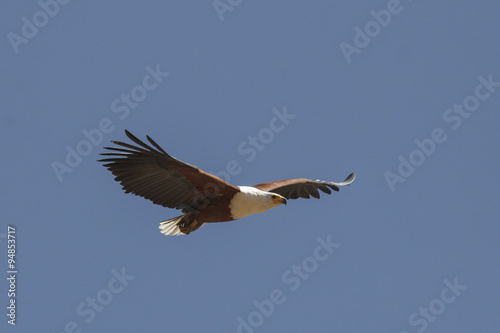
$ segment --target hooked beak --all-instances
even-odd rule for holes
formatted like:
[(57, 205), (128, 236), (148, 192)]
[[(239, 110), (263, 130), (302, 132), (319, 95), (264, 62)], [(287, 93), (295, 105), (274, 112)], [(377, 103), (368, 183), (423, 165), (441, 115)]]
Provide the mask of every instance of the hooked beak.
[(275, 195), (272, 199), (274, 203), (278, 205), (281, 204), (285, 204), (286, 206), (287, 202), (287, 199), (282, 197), (282, 196)]

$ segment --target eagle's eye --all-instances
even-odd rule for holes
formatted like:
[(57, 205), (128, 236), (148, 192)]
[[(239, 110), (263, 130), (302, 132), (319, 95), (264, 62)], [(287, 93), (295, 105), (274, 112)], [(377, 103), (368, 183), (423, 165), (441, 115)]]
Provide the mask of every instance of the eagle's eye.
[(272, 199), (275, 199), (277, 196), (276, 195), (272, 195)]

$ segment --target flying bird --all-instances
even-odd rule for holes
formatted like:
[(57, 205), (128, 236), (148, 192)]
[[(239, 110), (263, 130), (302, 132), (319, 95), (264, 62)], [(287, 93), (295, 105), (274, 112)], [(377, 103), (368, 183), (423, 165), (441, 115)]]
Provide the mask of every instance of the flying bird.
[(159, 228), (164, 235), (186, 235), (198, 229), (208, 223), (233, 221), (249, 215), (263, 212), (283, 204), (287, 205), (287, 200), (301, 198), (320, 197), (319, 190), (331, 195), (331, 189), (339, 192), (339, 187), (349, 185), (355, 180), (355, 174), (351, 173), (344, 181), (339, 183), (301, 178), (284, 180), (265, 183), (252, 186), (234, 186), (220, 178), (203, 171), (197, 167), (184, 162), (169, 155), (154, 141), (150, 137), (146, 136), (151, 146), (140, 140), (125, 129), (126, 136), (137, 145), (116, 141), (111, 142), (121, 147), (104, 147), (111, 152), (100, 154), (110, 157), (99, 160), (115, 176), (115, 180), (121, 184), (126, 193), (132, 193), (150, 200), (154, 203), (165, 207), (178, 209), (182, 210), (183, 215), (161, 222)]

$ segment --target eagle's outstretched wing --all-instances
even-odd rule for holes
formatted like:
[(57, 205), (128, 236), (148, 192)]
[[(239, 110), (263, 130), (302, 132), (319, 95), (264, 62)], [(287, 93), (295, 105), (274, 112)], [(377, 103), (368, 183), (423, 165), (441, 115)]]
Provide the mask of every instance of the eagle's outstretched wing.
[(320, 195), (318, 189), (328, 194), (331, 194), (331, 189), (338, 192), (340, 186), (346, 186), (351, 184), (354, 180), (356, 176), (355, 173), (351, 173), (343, 182), (337, 183), (319, 180), (312, 180), (303, 178), (283, 180), (255, 185), (253, 186), (259, 189), (265, 191), (276, 193), (288, 199), (309, 198), (312, 196), (319, 199)]
[(115, 180), (121, 183), (126, 193), (132, 193), (150, 200), (156, 204), (171, 208), (181, 209), (187, 212), (197, 210), (205, 198), (219, 195), (218, 190), (224, 188), (224, 194), (240, 192), (238, 188), (213, 175), (205, 172), (196, 167), (181, 161), (167, 154), (157, 143), (147, 136), (149, 142), (154, 148), (141, 141), (125, 129), (126, 134), (137, 146), (117, 141), (111, 141), (120, 147), (104, 147), (112, 152), (100, 154), (111, 157), (98, 160), (116, 176)]

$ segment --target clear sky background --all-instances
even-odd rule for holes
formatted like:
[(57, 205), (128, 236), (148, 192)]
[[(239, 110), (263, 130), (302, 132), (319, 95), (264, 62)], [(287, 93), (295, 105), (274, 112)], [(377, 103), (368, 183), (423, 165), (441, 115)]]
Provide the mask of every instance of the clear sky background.
[[(0, 227), (0, 296), (2, 332), (491, 332), (498, 330), (500, 303), (499, 237), (500, 99), (500, 3), (493, 1), (335, 1), (220, 1), (216, 10), (212, 1), (74, 1), (57, 5), (47, 0), (47, 6), (33, 1), (3, 2), (0, 14), (0, 93), (1, 198)], [(352, 171), (359, 176), (351, 186), (317, 200), (293, 200), (287, 205), (231, 223), (212, 224), (184, 237), (166, 237), (159, 232), (157, 223), (181, 214), (124, 192), (97, 160), (110, 140), (125, 140), (124, 128), (141, 138), (150, 135), (171, 155), (213, 173), (224, 171), (229, 161), (238, 161), (239, 169), (228, 180), (236, 186), (297, 177), (342, 181)], [(7, 324), (7, 225), (16, 227), (17, 244), (16, 327)], [(319, 249), (318, 238), (338, 245)], [(272, 120), (287, 110), (287, 120)], [(93, 133), (93, 144), (85, 137), (85, 132)], [(258, 150), (248, 137), (257, 137)]]

